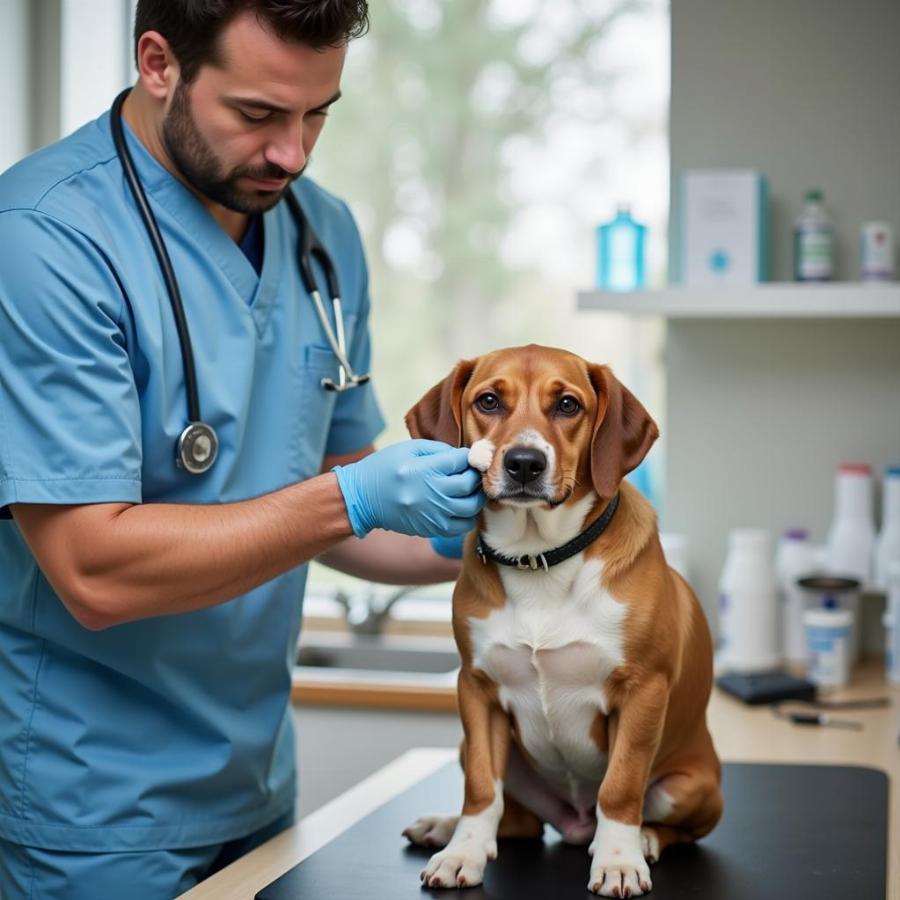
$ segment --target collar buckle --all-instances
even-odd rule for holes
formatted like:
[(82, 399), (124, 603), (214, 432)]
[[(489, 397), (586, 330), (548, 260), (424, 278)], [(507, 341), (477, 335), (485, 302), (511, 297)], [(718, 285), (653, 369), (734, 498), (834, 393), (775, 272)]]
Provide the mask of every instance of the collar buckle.
[(540, 567), (546, 572), (550, 569), (544, 553), (540, 553), (536, 555), (528, 554), (524, 554), (516, 560), (516, 569), (526, 571), (537, 571)]
[(476, 553), (482, 564), (483, 565), (487, 565), (487, 558), (484, 547), (480, 540), (477, 540), (475, 547)]

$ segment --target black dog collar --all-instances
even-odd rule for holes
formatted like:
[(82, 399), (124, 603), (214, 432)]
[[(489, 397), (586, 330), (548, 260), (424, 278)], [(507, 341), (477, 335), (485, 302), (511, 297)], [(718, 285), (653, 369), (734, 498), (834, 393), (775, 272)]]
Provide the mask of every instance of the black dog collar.
[(497, 552), (484, 542), (483, 537), (479, 534), (475, 549), (482, 563), (486, 564), (489, 559), (499, 564), (522, 570), (537, 571), (540, 567), (545, 571), (582, 551), (603, 533), (611, 521), (619, 503), (619, 494), (615, 494), (601, 516), (583, 532), (562, 546), (536, 555), (526, 554), (519, 557), (510, 557)]

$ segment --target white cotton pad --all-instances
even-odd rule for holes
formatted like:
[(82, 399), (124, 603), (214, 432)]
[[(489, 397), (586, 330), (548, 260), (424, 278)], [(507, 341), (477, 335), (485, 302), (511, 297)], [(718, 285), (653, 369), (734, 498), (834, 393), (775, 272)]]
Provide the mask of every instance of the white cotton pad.
[(473, 468), (482, 472), (486, 472), (490, 467), (493, 457), (495, 449), (493, 443), (489, 440), (485, 439), (481, 439), (474, 442), (469, 450), (468, 459), (469, 465)]

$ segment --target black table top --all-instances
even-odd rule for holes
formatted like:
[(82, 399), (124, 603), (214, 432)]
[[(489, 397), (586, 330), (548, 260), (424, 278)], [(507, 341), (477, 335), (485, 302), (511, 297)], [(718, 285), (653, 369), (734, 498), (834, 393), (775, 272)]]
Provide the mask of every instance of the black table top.
[[(837, 900), (881, 900), (886, 896), (888, 779), (884, 772), (860, 767), (745, 764), (731, 763), (723, 766), (724, 816), (715, 830), (698, 844), (671, 846), (651, 868), (653, 883), (652, 900), (703, 898), (707, 900)], [(457, 814), (462, 800), (462, 776), (457, 764), (451, 763), (375, 811), (257, 894), (257, 900), (419, 900), (430, 895), (474, 900), (559, 900), (592, 898), (587, 889), (590, 861), (586, 848), (563, 845), (554, 829), (545, 828), (544, 840), (500, 840), (498, 861), (488, 863), (483, 885), (462, 891), (422, 888), (418, 875), (433, 851), (409, 846), (400, 831), (422, 814)]]

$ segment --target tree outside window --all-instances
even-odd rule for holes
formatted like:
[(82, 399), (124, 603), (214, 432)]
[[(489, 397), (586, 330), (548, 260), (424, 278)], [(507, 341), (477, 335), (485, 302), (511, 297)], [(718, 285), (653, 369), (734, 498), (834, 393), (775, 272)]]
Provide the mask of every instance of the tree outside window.
[[(663, 284), (668, 190), (667, 114), (669, 83), (669, 4), (656, 0), (383, 0), (372, 8), (370, 34), (351, 45), (343, 81), (344, 96), (331, 113), (310, 165), (311, 176), (350, 202), (362, 230), (371, 272), (374, 381), (390, 423), (381, 443), (406, 438), (402, 414), (459, 359), (513, 344), (534, 342), (564, 347), (595, 361), (608, 363), (660, 421), (662, 413), (662, 322), (575, 311), (575, 291), (594, 285), (596, 225), (613, 217), (618, 203), (627, 203), (650, 230), (648, 261), (651, 285)], [(659, 448), (654, 450), (640, 484), (656, 499), (660, 494)]]

